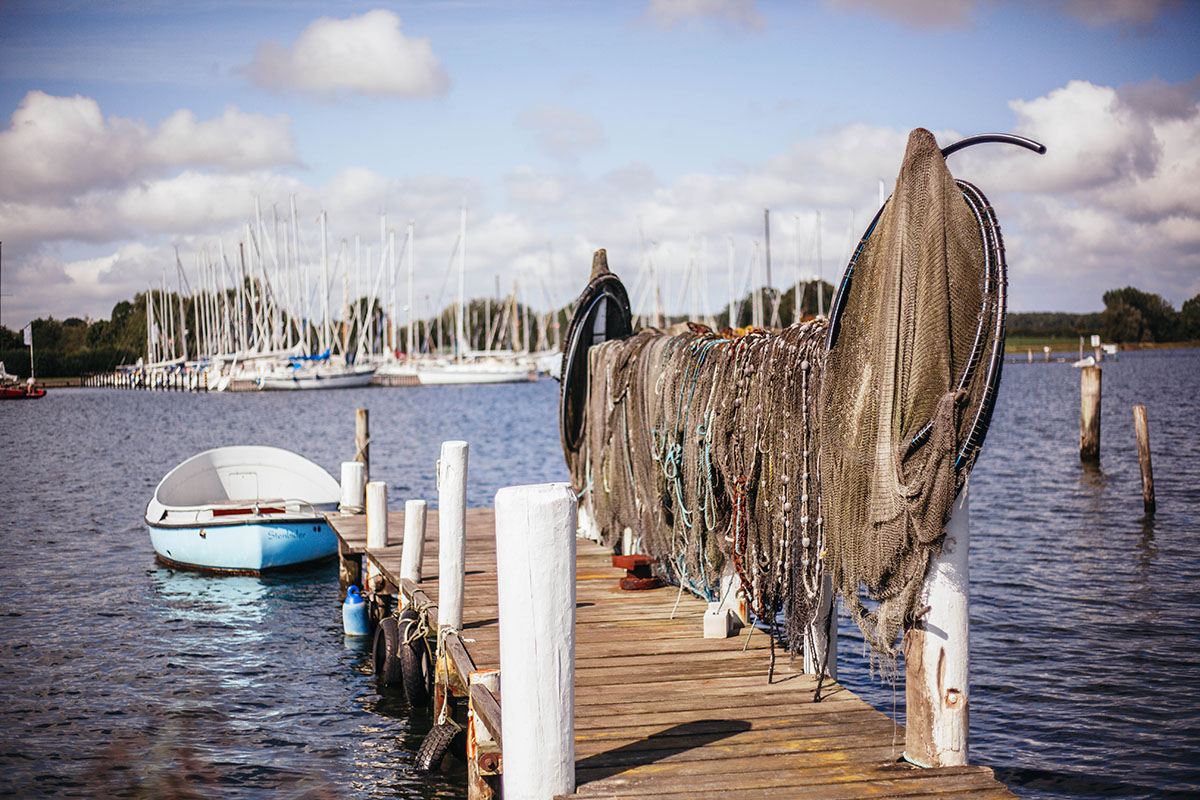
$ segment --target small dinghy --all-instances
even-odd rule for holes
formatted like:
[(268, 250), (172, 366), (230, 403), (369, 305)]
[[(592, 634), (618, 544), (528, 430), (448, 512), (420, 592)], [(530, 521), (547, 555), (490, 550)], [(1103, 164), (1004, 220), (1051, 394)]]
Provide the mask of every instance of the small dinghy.
[(337, 509), (341, 486), (324, 468), (293, 452), (269, 446), (229, 446), (201, 452), (178, 465), (160, 481), (146, 511), (146, 521), (157, 557), (168, 565), (227, 572), (252, 573), (306, 563), (327, 557), (337, 552), (336, 536), (322, 514)]

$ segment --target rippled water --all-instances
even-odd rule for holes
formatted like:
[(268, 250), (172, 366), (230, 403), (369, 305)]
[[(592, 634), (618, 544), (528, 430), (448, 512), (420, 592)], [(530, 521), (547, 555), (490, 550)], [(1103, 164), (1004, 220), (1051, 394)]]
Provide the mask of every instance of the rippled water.
[[(51, 391), (44, 400), (0, 405), (0, 440), (8, 463), (0, 474), (0, 540), (7, 557), (0, 574), (0, 794), (17, 796), (260, 797), (463, 797), (465, 787), (454, 777), (419, 778), (411, 772), (412, 755), (430, 721), (393, 697), (376, 695), (363, 643), (341, 636), (335, 564), (275, 578), (215, 578), (157, 566), (140, 517), (158, 479), (177, 462), (205, 448), (234, 443), (270, 444), (300, 451), (333, 472), (353, 454), (354, 408), (371, 409), (372, 475), (388, 480), (393, 506), (410, 497), (435, 498), (434, 466), (441, 440), (463, 437), (471, 442), (469, 504), (486, 506), (501, 485), (565, 479), (555, 423), (558, 383), (535, 384), (206, 395), (80, 389)], [(971, 481), (973, 761), (988, 764), (1023, 797), (1184, 797), (1200, 791), (1200, 350), (1125, 354), (1105, 366), (1101, 469), (1083, 468), (1078, 461), (1079, 372), (1066, 365), (1008, 364), (991, 432)], [(1143, 517), (1130, 405), (1148, 405), (1159, 510), (1151, 520)], [(840, 677), (884, 711), (893, 709), (892, 688), (872, 681), (851, 630), (844, 625)]]

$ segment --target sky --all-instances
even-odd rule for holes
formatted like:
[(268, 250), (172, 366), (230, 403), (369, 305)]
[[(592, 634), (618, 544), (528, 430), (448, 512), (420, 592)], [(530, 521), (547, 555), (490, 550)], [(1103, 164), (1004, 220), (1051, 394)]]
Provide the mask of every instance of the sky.
[(620, 0), (355, 3), (261, 0), (7, 2), (0, 3), (0, 223), (2, 324), (16, 330), (36, 317), (107, 319), (114, 304), (152, 286), (179, 284), (176, 253), (189, 286), (208, 280), (200, 265), (230, 259), (259, 232), (255, 208), (281, 251), (293, 201), (304, 270), (316, 276), (324, 211), (335, 275), (369, 288), (380, 259), (380, 229), (396, 232), (398, 256), (412, 221), (416, 314), (453, 302), (461, 212), (466, 208), (465, 272), (468, 297), (512, 291), (538, 310), (565, 305), (585, 286), (594, 250), (602, 247), (641, 311), (651, 304), (651, 267), (668, 311), (711, 311), (765, 278), (764, 210), (769, 208), (772, 283), (781, 288), (819, 275), (835, 285), (858, 239), (896, 179), (909, 131), (927, 127), (943, 146), (977, 132), (1013, 132), (1045, 143), (1045, 156), (1001, 145), (981, 145), (949, 157), (950, 170), (988, 195), (1006, 238), (1010, 311), (1099, 311), (1104, 291), (1129, 285), (1161, 295), (1176, 307), (1200, 292), (1200, 2), (1163, 0)]

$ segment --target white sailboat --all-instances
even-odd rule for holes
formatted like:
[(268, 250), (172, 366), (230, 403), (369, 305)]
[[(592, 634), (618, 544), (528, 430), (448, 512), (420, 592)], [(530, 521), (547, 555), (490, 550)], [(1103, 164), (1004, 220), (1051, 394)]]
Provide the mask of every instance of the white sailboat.
[(465, 264), (466, 242), (466, 210), (465, 203), (461, 211), (458, 262), (458, 291), (455, 350), (456, 354), (454, 361), (440, 360), (417, 364), (416, 369), (417, 379), (423, 385), (487, 384), (537, 381), (537, 368), (535, 363), (510, 354), (468, 352), (465, 328)]

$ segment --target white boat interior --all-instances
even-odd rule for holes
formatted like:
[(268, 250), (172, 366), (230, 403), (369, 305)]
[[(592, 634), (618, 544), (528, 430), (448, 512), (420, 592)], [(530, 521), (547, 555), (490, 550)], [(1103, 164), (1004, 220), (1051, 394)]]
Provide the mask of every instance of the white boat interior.
[(336, 509), (340, 496), (339, 482), (319, 465), (291, 451), (269, 446), (240, 445), (212, 449), (193, 456), (172, 469), (159, 483), (147, 508), (146, 522), (156, 526), (186, 526), (217, 521), (233, 522), (264, 515), (291, 515), (314, 516), (322, 511)]

